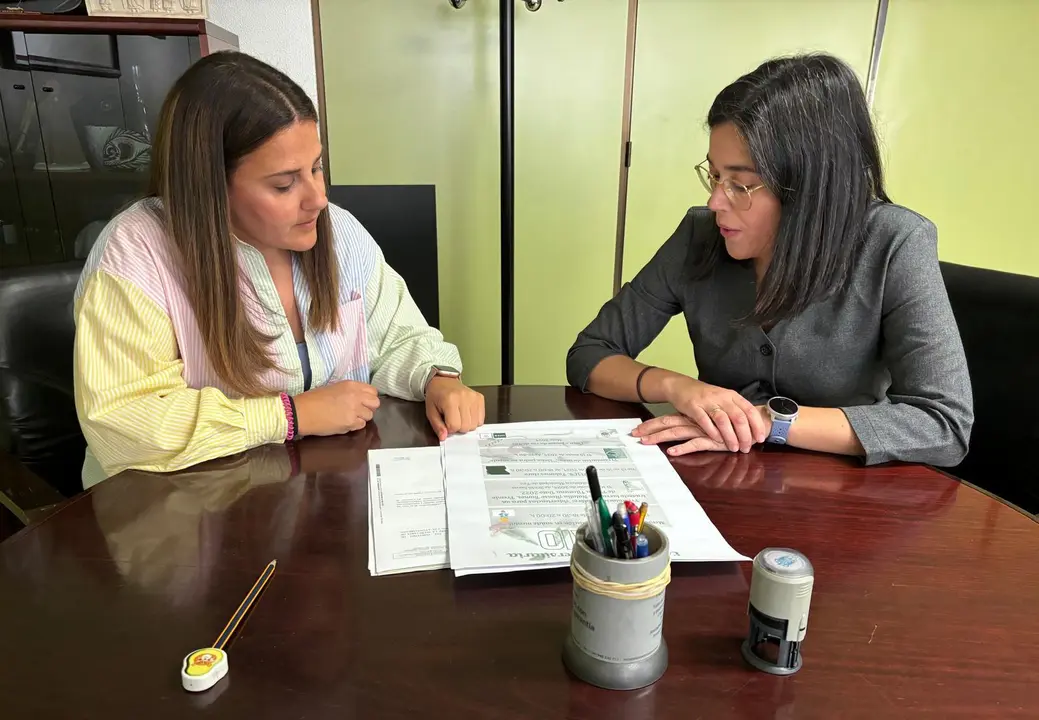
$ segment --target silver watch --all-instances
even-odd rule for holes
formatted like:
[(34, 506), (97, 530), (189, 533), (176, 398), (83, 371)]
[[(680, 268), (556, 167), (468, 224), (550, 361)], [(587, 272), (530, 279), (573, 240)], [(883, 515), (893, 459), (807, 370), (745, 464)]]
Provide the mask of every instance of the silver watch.
[(461, 371), (453, 367), (444, 365), (433, 365), (429, 370), (424, 383), (423, 387), (428, 387), (429, 384), (434, 377), (444, 377), (456, 379), (460, 378), (461, 374)]

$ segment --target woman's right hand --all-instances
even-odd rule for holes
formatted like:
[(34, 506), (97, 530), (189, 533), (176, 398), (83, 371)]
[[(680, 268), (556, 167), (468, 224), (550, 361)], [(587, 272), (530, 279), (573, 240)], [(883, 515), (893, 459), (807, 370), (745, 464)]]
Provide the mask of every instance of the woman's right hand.
[[(751, 403), (736, 392), (681, 375), (668, 385), (667, 398), (677, 411), (696, 423), (710, 439), (725, 445), (731, 452), (748, 452), (754, 444), (765, 442), (768, 432), (764, 419)], [(639, 438), (642, 425), (632, 433)]]
[(374, 416), (374, 412), (380, 405), (377, 390), (371, 385), (353, 381), (342, 381), (329, 384), (294, 396), (293, 401), (295, 405), (297, 432), (297, 436), (314, 435), (325, 436), (341, 434), (362, 429)]

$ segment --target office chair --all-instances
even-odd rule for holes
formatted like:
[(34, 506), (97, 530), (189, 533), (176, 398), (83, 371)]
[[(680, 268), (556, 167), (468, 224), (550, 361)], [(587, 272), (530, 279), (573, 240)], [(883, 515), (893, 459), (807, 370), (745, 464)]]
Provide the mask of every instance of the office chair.
[[(69, 497), (82, 491), (81, 471), (86, 443), (81, 432), (75, 408), (73, 385), (73, 350), (75, 333), (72, 304), (82, 262), (4, 269), (0, 275), (0, 444), (0, 451), (17, 461), (26, 473), (19, 470), (18, 474), (41, 478), (61, 496)], [(23, 489), (8, 488), (9, 492), (27, 497)], [(27, 496), (41, 498), (40, 492), (33, 491)]]
[(974, 394), (975, 419), (968, 453), (964, 461), (950, 472), (1034, 514), (1039, 512), (1039, 465), (1034, 454), (1039, 444), (1039, 278), (942, 262), (941, 269), (964, 347)]

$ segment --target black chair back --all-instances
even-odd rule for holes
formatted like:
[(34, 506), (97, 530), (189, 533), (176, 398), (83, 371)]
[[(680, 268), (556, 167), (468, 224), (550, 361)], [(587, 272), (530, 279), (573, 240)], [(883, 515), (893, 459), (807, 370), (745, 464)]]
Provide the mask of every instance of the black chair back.
[(351, 212), (373, 237), (382, 250), (387, 262), (405, 281), (412, 297), (428, 324), (440, 328), (439, 306), (438, 261), (436, 194), (434, 185), (372, 185), (366, 186), (332, 185), (329, 190), (330, 201)]
[(81, 262), (3, 270), (0, 276), (0, 440), (2, 447), (35, 474), (67, 497), (82, 491), (81, 474), (85, 445), (75, 409), (73, 378), (73, 356), (74, 340), (73, 299), (82, 266)]
[(941, 268), (952, 307), (964, 346), (974, 394), (975, 418), (968, 455), (952, 473), (1033, 513), (1039, 512), (1039, 466), (1033, 454), (1039, 446), (1039, 278), (942, 262)]

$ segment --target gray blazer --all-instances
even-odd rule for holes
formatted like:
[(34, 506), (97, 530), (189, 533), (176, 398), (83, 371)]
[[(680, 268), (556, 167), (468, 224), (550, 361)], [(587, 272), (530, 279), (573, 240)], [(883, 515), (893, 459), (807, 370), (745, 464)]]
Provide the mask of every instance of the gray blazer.
[(568, 381), (586, 391), (590, 373), (604, 357), (621, 354), (634, 358), (653, 341), (674, 314), (684, 313), (701, 381), (738, 391), (756, 405), (776, 394), (790, 397), (805, 406), (841, 408), (864, 448), (867, 465), (895, 460), (955, 466), (966, 454), (973, 420), (972, 391), (963, 349), (939, 267), (936, 228), (929, 220), (901, 206), (877, 203), (870, 212), (867, 236), (844, 290), (813, 305), (800, 315), (780, 321), (767, 333), (757, 326), (738, 323), (753, 310), (756, 287), (753, 267), (726, 258), (707, 279), (692, 280), (690, 259), (698, 244), (719, 240), (711, 210), (693, 207), (653, 259), (602, 308), (596, 318), (578, 336), (567, 357)]

